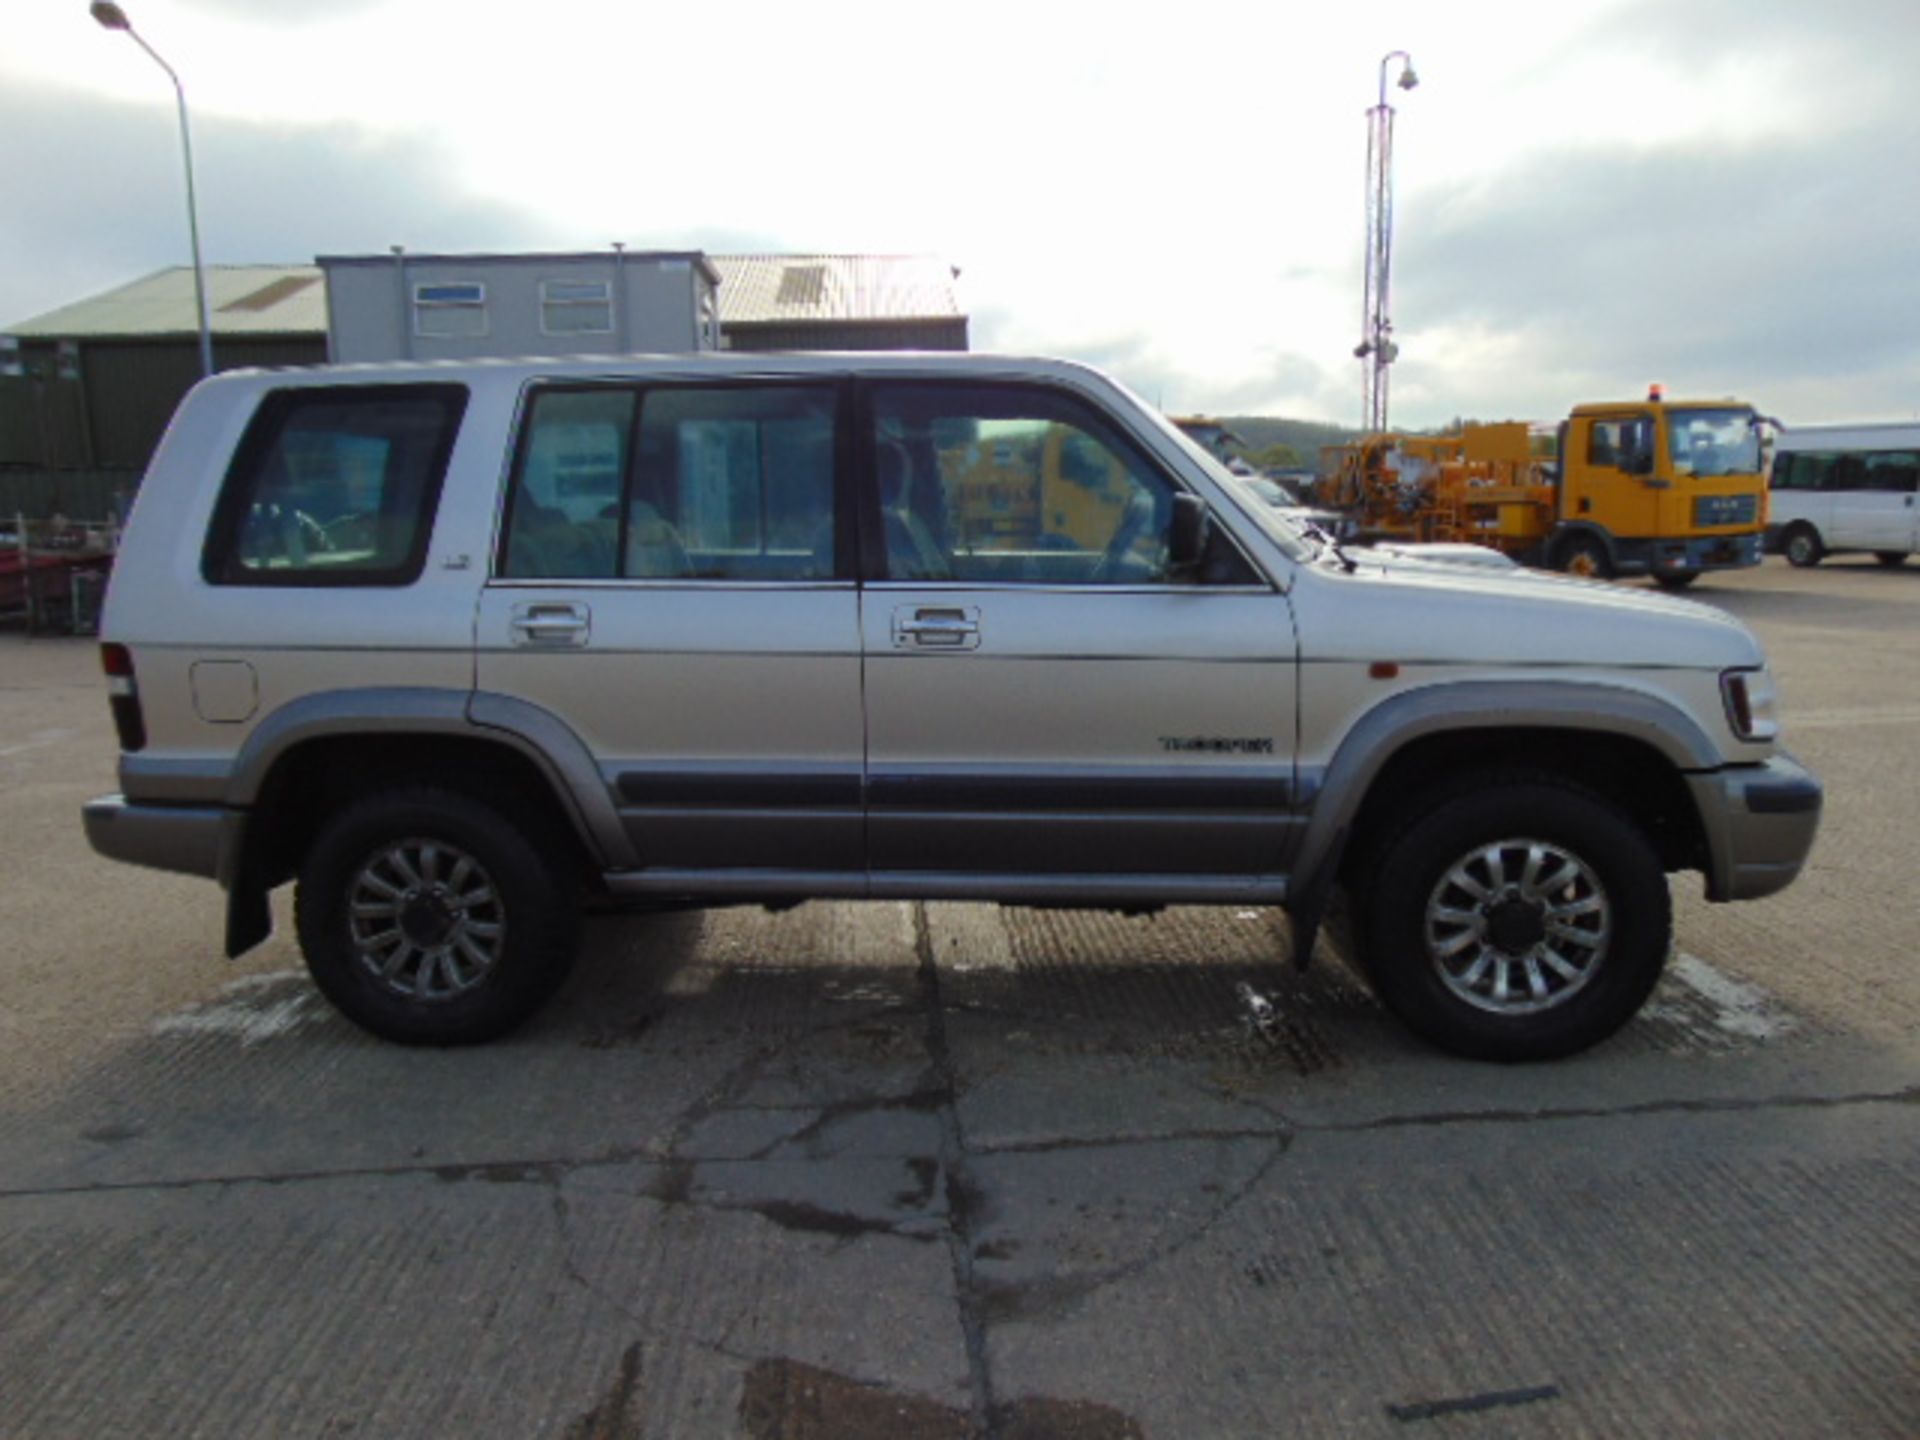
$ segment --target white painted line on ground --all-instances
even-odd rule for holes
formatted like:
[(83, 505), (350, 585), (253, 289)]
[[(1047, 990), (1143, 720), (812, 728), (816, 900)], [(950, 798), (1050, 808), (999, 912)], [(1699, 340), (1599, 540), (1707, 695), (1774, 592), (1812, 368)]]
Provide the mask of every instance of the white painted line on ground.
[[(1743, 1039), (1770, 1040), (1798, 1029), (1796, 1019), (1778, 1007), (1771, 994), (1758, 986), (1730, 977), (1699, 957), (1677, 951), (1667, 970), (1668, 979), (1686, 987), (1707, 1008), (1712, 1026), (1723, 1034)], [(1697, 1017), (1674, 1005), (1657, 998), (1645, 1008), (1648, 1016), (1684, 1024), (1697, 1030)]]
[[(296, 969), (245, 977), (222, 987), (223, 999), (158, 1019), (153, 1026), (154, 1034), (225, 1035), (237, 1038), (243, 1046), (251, 1046), (287, 1033), (305, 1023), (325, 1017), (317, 993), (307, 986), (303, 973)], [(300, 983), (288, 994), (288, 981)]]

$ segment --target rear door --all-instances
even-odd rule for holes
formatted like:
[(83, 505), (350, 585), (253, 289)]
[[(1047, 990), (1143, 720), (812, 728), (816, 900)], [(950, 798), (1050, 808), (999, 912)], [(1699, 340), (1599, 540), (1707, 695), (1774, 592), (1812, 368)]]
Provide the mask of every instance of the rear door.
[(737, 384), (608, 384), (536, 387), (527, 398), (498, 554), (478, 612), (478, 689), (531, 702), (564, 722), (589, 748), (643, 866), (664, 881), (688, 871), (690, 888), (767, 881), (770, 872), (808, 871), (829, 877), (815, 888), (853, 893), (863, 886), (859, 600), (836, 519), (844, 386), (772, 380)]
[(860, 426), (875, 488), (865, 517), (873, 560), (864, 606), (870, 855), (876, 893), (978, 889), (982, 894), (1109, 885), (1153, 889), (1141, 877), (1167, 876), (1170, 894), (1201, 877), (1267, 877), (1281, 870), (1294, 816), (1295, 650), (1289, 602), (1220, 536), (1204, 577), (1175, 577), (1167, 571), (1168, 524), (1179, 483), (1089, 400), (1040, 384), (897, 382), (867, 388)]

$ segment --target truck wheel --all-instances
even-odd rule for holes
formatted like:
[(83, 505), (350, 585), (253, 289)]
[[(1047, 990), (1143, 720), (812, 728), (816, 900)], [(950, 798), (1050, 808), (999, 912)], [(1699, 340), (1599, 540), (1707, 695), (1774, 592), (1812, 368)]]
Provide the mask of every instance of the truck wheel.
[(577, 941), (578, 911), (558, 845), (542, 845), (489, 805), (458, 791), (421, 787), (367, 797), (345, 808), (325, 825), (301, 868), (296, 894), (296, 922), (301, 946), (315, 984), (344, 1015), (378, 1036), (404, 1044), (445, 1046), (477, 1043), (499, 1036), (525, 1019), (555, 991), (570, 969)]
[(1701, 571), (1696, 570), (1655, 572), (1653, 578), (1659, 587), (1666, 590), (1676, 592), (1684, 590), (1700, 578)]
[(1360, 911), (1362, 963), (1384, 1004), (1415, 1032), (1443, 1049), (1474, 1058), (1508, 1062), (1565, 1057), (1610, 1036), (1638, 1011), (1660, 976), (1671, 941), (1670, 899), (1665, 874), (1649, 839), (1624, 815), (1591, 793), (1546, 777), (1478, 777), (1472, 788), (1453, 791), (1425, 811), (1383, 849)]
[(1884, 567), (1893, 568), (1903, 565), (1908, 556), (1909, 552), (1901, 551), (1889, 551), (1883, 550), (1873, 552), (1876, 561)]
[(1584, 578), (1603, 580), (1612, 579), (1614, 571), (1606, 546), (1595, 536), (1582, 534), (1572, 537), (1563, 543), (1557, 552), (1557, 568), (1567, 573)]
[(1798, 568), (1810, 568), (1817, 565), (1825, 554), (1825, 548), (1817, 532), (1810, 525), (1796, 524), (1789, 528), (1783, 539), (1781, 548), (1790, 564)]

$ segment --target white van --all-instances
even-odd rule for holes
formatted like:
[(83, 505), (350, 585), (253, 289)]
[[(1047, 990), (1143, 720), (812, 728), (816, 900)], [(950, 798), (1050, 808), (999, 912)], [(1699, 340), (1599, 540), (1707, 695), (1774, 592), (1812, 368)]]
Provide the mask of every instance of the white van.
[(1898, 566), (1920, 547), (1920, 508), (1915, 505), (1920, 472), (1920, 424), (1888, 423), (1838, 426), (1803, 426), (1783, 432), (1777, 443), (1772, 468), (1767, 550), (1782, 552), (1795, 567), (1815, 566), (1828, 552), (1871, 551), (1883, 565)]

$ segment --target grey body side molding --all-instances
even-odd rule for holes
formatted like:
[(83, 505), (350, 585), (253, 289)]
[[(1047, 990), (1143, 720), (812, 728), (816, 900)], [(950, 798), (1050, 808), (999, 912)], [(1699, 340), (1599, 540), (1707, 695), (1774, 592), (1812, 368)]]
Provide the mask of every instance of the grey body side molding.
[(1725, 763), (1708, 735), (1680, 709), (1654, 697), (1623, 687), (1559, 681), (1489, 681), (1439, 684), (1393, 696), (1366, 713), (1352, 726), (1331, 760), (1294, 862), (1287, 909), (1292, 925), (1296, 963), (1305, 966), (1324, 919), (1353, 822), (1382, 766), (1405, 744), (1430, 735), (1473, 729), (1577, 729), (1628, 737), (1648, 744), (1682, 772), (1715, 769)]

